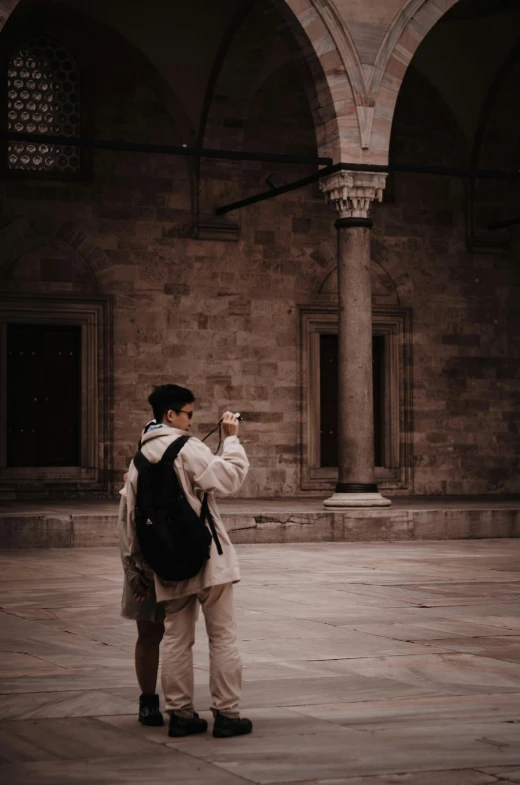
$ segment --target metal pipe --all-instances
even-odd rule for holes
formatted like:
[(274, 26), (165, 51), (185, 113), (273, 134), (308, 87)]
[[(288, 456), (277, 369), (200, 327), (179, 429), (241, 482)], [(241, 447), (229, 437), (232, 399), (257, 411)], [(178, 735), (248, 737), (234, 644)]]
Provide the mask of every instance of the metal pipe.
[(52, 144), (85, 148), (135, 152), (228, 160), (252, 161), (314, 165), (321, 165), (325, 167), (312, 175), (249, 197), (245, 199), (216, 208), (216, 215), (221, 215), (277, 196), (306, 186), (333, 172), (344, 170), (385, 173), (393, 171), (441, 176), (462, 177), (477, 179), (495, 179), (520, 180), (520, 171), (494, 170), (476, 170), (453, 167), (429, 166), (393, 163), (386, 165), (347, 163), (332, 164), (332, 158), (222, 150), (206, 148), (136, 143), (121, 141), (100, 140), (71, 137), (19, 133), (11, 131), (0, 131), (0, 139), (12, 141)]
[(520, 181), (520, 171), (492, 170), (475, 170), (452, 167), (428, 166), (405, 164), (372, 165), (368, 164), (340, 163), (326, 167), (313, 175), (264, 192), (259, 193), (236, 202), (216, 208), (216, 215), (221, 215), (277, 196), (290, 191), (298, 189), (314, 182), (331, 173), (344, 170), (367, 172), (378, 172), (385, 173), (393, 171), (444, 176), (489, 179), (502, 179)]
[(329, 165), (333, 162), (331, 158), (323, 157), (234, 151), (204, 148), (192, 148), (185, 146), (179, 146), (137, 143), (122, 141), (100, 140), (71, 137), (18, 133), (11, 131), (1, 131), (0, 138), (13, 142), (27, 142), (32, 143), (69, 146), (85, 148), (174, 155), (203, 158), (280, 163), (323, 165)]
[(463, 177), (481, 179), (495, 179), (520, 180), (520, 170), (479, 170), (456, 167), (446, 167), (442, 166), (390, 163), (386, 165), (354, 164), (343, 163), (340, 168), (347, 170), (374, 172), (386, 172), (393, 171), (436, 175), (441, 176)]
[(242, 208), (254, 203), (266, 200), (285, 193), (302, 188), (315, 182), (323, 177), (341, 169), (341, 163), (336, 165), (328, 166), (322, 169), (318, 172), (309, 176), (287, 184), (233, 203), (219, 207), (215, 211), (216, 215), (222, 215), (234, 210)]

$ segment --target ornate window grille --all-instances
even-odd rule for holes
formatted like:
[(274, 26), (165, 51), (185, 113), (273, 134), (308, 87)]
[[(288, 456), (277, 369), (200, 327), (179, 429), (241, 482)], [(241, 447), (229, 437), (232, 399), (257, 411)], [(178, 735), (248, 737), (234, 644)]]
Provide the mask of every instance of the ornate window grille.
[[(80, 137), (80, 75), (77, 63), (68, 51), (60, 44), (43, 35), (31, 41), (20, 45), (15, 50), (8, 64), (7, 95), (8, 131), (27, 134)], [(15, 171), (41, 172), (74, 174), (80, 172), (81, 162), (79, 147), (49, 144), (38, 141), (32, 142), (9, 141), (7, 152), (8, 169)]]

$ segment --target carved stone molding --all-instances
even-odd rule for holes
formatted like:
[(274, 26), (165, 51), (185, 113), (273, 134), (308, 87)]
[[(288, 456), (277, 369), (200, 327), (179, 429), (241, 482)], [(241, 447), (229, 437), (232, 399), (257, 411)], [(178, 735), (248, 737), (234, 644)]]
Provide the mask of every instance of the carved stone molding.
[(199, 218), (197, 230), (197, 239), (202, 240), (210, 240), (234, 242), (238, 241), (240, 234), (240, 224), (231, 220), (226, 216), (220, 216), (201, 214)]
[(44, 325), (72, 325), (81, 327), (81, 396), (79, 465), (64, 467), (8, 467), (5, 436), (0, 442), (0, 499), (27, 498), (27, 492), (41, 498), (48, 496), (66, 498), (96, 494), (106, 496), (110, 491), (112, 463), (113, 428), (112, 380), (113, 374), (112, 297), (104, 295), (83, 295), (67, 292), (50, 294), (0, 293), (0, 434), (6, 434), (8, 425), (7, 410), (7, 330), (9, 324)]
[(320, 188), (324, 192), (327, 202), (334, 205), (339, 214), (340, 218), (368, 218), (373, 200), (382, 201), (387, 175), (386, 173), (378, 173), (343, 170), (330, 175), (320, 180)]
[[(412, 336), (412, 315), (410, 310), (399, 306), (374, 304), (372, 308), (373, 335), (384, 339), (385, 371), (382, 389), (384, 417), (382, 458), (384, 465), (375, 467), (375, 480), (380, 490), (390, 490), (402, 494), (413, 493), (413, 433), (412, 410), (413, 373)], [(334, 490), (338, 480), (338, 467), (321, 467), (320, 452), (320, 339), (322, 335), (338, 335), (338, 308), (336, 304), (316, 304), (300, 306), (302, 381), (302, 394), (301, 487), (303, 491), (311, 491), (316, 494)]]

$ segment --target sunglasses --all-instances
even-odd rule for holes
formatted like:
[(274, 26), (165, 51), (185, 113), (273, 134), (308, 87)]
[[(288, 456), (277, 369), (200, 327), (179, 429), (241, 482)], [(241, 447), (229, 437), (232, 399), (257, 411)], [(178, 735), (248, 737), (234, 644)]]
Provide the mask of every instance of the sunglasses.
[(191, 420), (193, 416), (194, 413), (193, 410), (188, 411), (186, 410), (180, 410), (176, 411), (177, 414), (184, 413), (188, 415), (188, 419)]

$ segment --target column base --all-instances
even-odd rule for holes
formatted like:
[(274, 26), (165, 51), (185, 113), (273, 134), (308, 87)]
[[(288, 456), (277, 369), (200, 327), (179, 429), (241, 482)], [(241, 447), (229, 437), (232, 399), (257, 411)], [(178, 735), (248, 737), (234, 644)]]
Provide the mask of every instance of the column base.
[(384, 497), (379, 493), (375, 484), (369, 484), (339, 483), (335, 491), (332, 496), (324, 500), (323, 505), (326, 507), (347, 508), (374, 507), (387, 507), (391, 506), (391, 500)]

